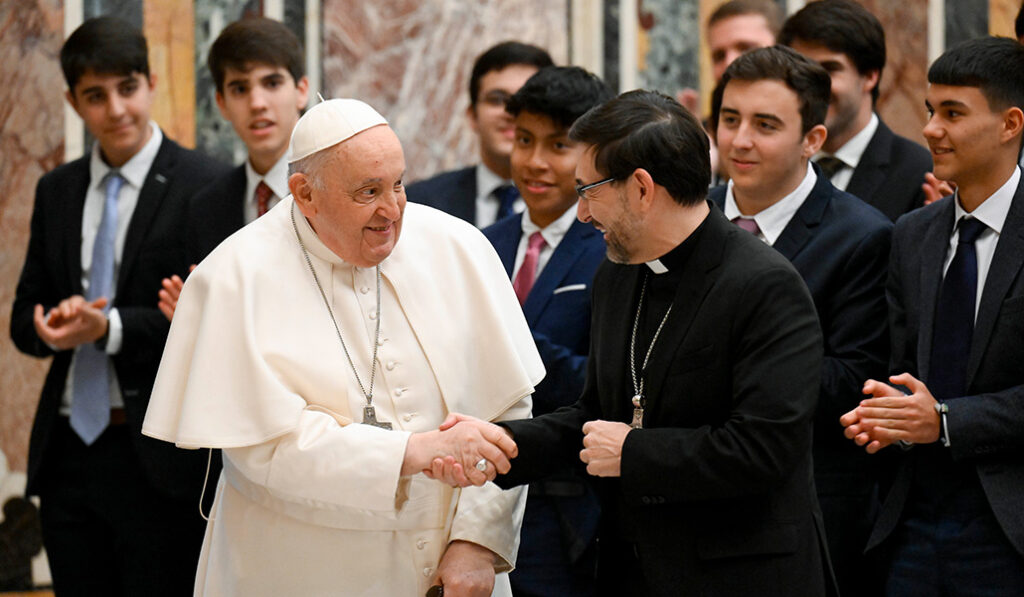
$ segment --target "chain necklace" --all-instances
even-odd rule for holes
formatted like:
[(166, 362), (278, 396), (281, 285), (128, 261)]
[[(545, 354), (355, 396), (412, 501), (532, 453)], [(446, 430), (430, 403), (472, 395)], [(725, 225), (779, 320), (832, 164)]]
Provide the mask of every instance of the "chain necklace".
[(341, 333), (332, 309), (313, 266), (307, 249), (299, 233), (295, 217), (295, 206), (293, 202), (291, 210), (291, 220), (299, 244), (314, 281), (322, 298), (351, 369), (367, 403), (363, 408), (363, 423), (386, 429), (392, 429), (392, 423), (377, 420), (374, 407), (372, 403), (374, 382), (377, 363), (377, 351), (379, 344), (382, 314), (381, 309), (381, 272), (380, 265), (376, 265), (376, 324), (375, 337), (373, 343), (371, 373), (369, 381), (369, 388), (364, 387)]
[(649, 358), (660, 333), (667, 320), (672, 309), (671, 303), (656, 330), (645, 355), (638, 379), (635, 363), (635, 346), (638, 326), (643, 305), (648, 277), (645, 273), (638, 306), (634, 321), (630, 344), (630, 366), (634, 395), (631, 401), (634, 407), (632, 420), (630, 426), (637, 429), (642, 428), (642, 424), (646, 400), (643, 395), (644, 385), (643, 373), (645, 373)]

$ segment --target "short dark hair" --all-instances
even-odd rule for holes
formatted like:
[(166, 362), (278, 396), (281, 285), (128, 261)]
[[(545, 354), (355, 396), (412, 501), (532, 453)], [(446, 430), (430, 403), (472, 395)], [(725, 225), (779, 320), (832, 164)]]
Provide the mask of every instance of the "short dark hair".
[(569, 134), (572, 140), (594, 146), (595, 168), (603, 175), (619, 181), (627, 179), (637, 168), (642, 168), (681, 205), (694, 205), (705, 199), (710, 182), (711, 172), (708, 137), (698, 120), (674, 99), (660, 92), (634, 89), (595, 107), (579, 118), (572, 127)]
[(228, 68), (243, 72), (247, 72), (256, 64), (285, 68), (296, 83), (305, 75), (304, 55), (301, 43), (292, 31), (282, 23), (272, 19), (254, 16), (241, 19), (227, 26), (213, 43), (208, 54), (207, 62), (218, 92), (222, 93), (226, 72)]
[(817, 63), (798, 53), (789, 47), (776, 45), (771, 47), (754, 50), (737, 58), (726, 70), (712, 97), (712, 121), (717, 125), (725, 88), (731, 80), (747, 81), (776, 80), (781, 81), (797, 95), (799, 102), (799, 110), (801, 117), (801, 130), (804, 135), (817, 125), (824, 123), (828, 108), (831, 90), (831, 80), (827, 71)]
[(772, 0), (731, 0), (718, 7), (709, 17), (707, 23), (707, 29), (719, 22), (729, 18), (747, 15), (759, 15), (764, 17), (769, 30), (774, 36), (778, 34), (782, 21), (782, 13), (778, 4)]
[(582, 68), (574, 66), (565, 67), (549, 66), (538, 71), (510, 98), (506, 106), (506, 111), (515, 116), (524, 111), (545, 116), (553, 120), (558, 126), (568, 129), (581, 116), (595, 106), (611, 99), (614, 95), (610, 88), (598, 77)]
[(928, 81), (932, 84), (979, 88), (992, 110), (1001, 110), (1011, 107), (1024, 108), (1024, 46), (1009, 38), (987, 36), (963, 42), (948, 50), (933, 62), (928, 72)]
[(469, 85), (470, 103), (471, 107), (476, 107), (479, 98), (480, 88), (480, 81), (488, 72), (499, 71), (512, 65), (523, 65), (534, 66), (538, 69), (553, 65), (551, 57), (544, 49), (531, 45), (513, 41), (505, 41), (490, 48), (477, 57), (471, 73)]
[(102, 16), (86, 20), (67, 38), (60, 51), (60, 61), (65, 80), (72, 93), (81, 77), (88, 72), (107, 75), (130, 76), (138, 72), (148, 79), (150, 75), (147, 42), (140, 30), (126, 21), (115, 17)]
[(872, 90), (872, 102), (877, 102), (882, 73), (886, 62), (886, 50), (884, 29), (876, 17), (860, 4), (851, 0), (819, 0), (808, 4), (787, 19), (778, 35), (778, 43), (789, 46), (796, 42), (820, 44), (832, 51), (844, 54), (854, 65), (862, 76), (873, 71), (878, 71), (879, 81)]

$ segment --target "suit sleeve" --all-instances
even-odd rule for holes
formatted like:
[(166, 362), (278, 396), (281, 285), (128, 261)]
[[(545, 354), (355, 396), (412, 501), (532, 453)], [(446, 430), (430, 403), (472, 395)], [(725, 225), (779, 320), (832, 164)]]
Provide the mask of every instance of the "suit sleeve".
[(730, 411), (723, 424), (707, 424), (694, 428), (656, 428), (633, 430), (626, 437), (622, 453), (622, 490), (627, 501), (639, 503), (643, 496), (660, 495), (667, 503), (729, 498), (761, 494), (785, 482), (811, 449), (811, 423), (819, 391), (822, 351), (821, 334), (813, 304), (801, 278), (790, 268), (777, 267), (763, 270), (737, 291), (741, 297), (759, 297), (755, 300), (738, 301), (739, 308), (729, 325), (730, 365), (718, 371), (731, 376), (732, 395), (721, 397), (731, 403)]
[(31, 356), (45, 357), (55, 353), (38, 337), (33, 322), (35, 304), (42, 304), (46, 311), (54, 307), (63, 299), (56, 285), (53, 270), (54, 265), (49, 258), (59, 248), (47, 246), (49, 239), (46, 233), (48, 202), (46, 198), (52, 196), (49, 192), (48, 186), (49, 178), (43, 177), (37, 185), (35, 203), (31, 220), (29, 242), (24, 264), (17, 286), (11, 317), (10, 328), (11, 338), (19, 350)]

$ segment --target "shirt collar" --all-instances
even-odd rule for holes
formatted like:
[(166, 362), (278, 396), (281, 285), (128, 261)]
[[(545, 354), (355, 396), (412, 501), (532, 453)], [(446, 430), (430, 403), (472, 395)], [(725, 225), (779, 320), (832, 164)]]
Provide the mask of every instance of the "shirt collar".
[[(1000, 234), (1021, 178), (1021, 168), (1017, 165), (1007, 181), (972, 212), (971, 216), (979, 220), (989, 228)], [(960, 206), (958, 195), (954, 195), (955, 210), (954, 229), (961, 218), (968, 213)]]
[(744, 216), (740, 211), (735, 201), (733, 193), (733, 181), (729, 181), (726, 193), (724, 213), (727, 218), (732, 220), (738, 217), (743, 217), (753, 219), (760, 230), (761, 234), (769, 245), (773, 245), (798, 210), (809, 195), (817, 181), (817, 176), (808, 161), (807, 171), (803, 180), (793, 191), (769, 207), (751, 216)]
[[(879, 120), (876, 114), (872, 112), (871, 117), (866, 126), (849, 140), (835, 152), (834, 157), (838, 158), (848, 167), (855, 170), (867, 147), (877, 130), (879, 124)], [(828, 156), (829, 154), (823, 152), (819, 152), (815, 159), (819, 157)]]
[(692, 254), (697, 244), (697, 240), (710, 217), (706, 217), (692, 233), (678, 245), (667, 253), (658, 258), (645, 263), (652, 273), (658, 275), (681, 270)]
[(511, 184), (510, 180), (503, 179), (481, 163), (476, 166), (476, 174), (477, 192), (479, 197), (488, 197), (497, 188), (501, 186)]
[[(153, 120), (149, 122), (152, 133), (149, 139), (144, 146), (117, 170), (127, 183), (136, 189), (141, 189), (150, 170), (163, 139), (162, 131)], [(93, 146), (90, 158), (90, 179), (94, 185), (99, 186), (103, 184), (103, 180), (113, 168), (103, 161), (98, 141)]]
[(288, 196), (290, 192), (287, 183), (288, 176), (287, 151), (267, 172), (264, 176), (259, 174), (253, 169), (249, 159), (245, 159), (245, 168), (247, 184), (247, 192), (246, 196), (248, 201), (255, 201), (254, 195), (256, 187), (260, 181), (264, 181), (278, 199)]
[(560, 216), (543, 229), (536, 225), (529, 217), (529, 207), (522, 214), (521, 226), (523, 235), (528, 237), (535, 232), (540, 232), (545, 241), (546, 245), (552, 249), (556, 248), (572, 225), (576, 220), (576, 205), (575, 203)]

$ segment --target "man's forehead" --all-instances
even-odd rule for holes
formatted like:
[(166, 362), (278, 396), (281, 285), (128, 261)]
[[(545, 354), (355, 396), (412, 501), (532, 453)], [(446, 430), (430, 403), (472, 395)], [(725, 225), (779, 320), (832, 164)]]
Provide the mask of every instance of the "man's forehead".
[(233, 66), (225, 66), (224, 70), (225, 82), (230, 82), (233, 80), (238, 80), (247, 79), (254, 75), (261, 76), (272, 74), (291, 75), (284, 66), (255, 61), (245, 62), (240, 69)]
[(757, 38), (757, 40), (764, 38), (774, 39), (774, 35), (769, 28), (767, 20), (763, 15), (756, 13), (745, 13), (724, 18), (711, 25), (708, 30), (709, 38), (709, 43), (726, 43), (739, 38)]
[(119, 85), (125, 82), (129, 82), (145, 77), (144, 73), (136, 71), (127, 74), (110, 72), (104, 73), (95, 71), (90, 69), (86, 71), (80, 76), (76, 85), (76, 90), (85, 90), (86, 88), (101, 87), (110, 87)]

